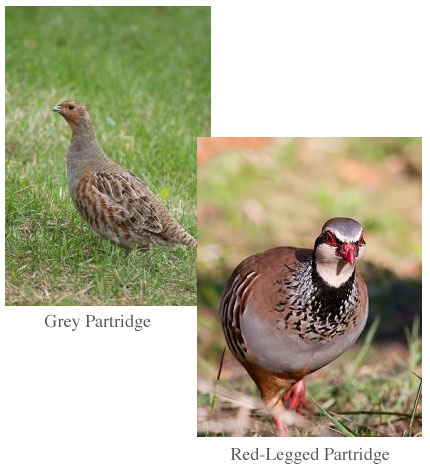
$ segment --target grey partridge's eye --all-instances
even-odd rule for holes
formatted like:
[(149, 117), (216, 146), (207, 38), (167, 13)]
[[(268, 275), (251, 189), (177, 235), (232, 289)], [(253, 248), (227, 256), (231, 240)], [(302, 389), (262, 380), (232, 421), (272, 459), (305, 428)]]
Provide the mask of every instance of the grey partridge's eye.
[(71, 110), (75, 109), (74, 108), (74, 106), (73, 105), (69, 105), (68, 109)]

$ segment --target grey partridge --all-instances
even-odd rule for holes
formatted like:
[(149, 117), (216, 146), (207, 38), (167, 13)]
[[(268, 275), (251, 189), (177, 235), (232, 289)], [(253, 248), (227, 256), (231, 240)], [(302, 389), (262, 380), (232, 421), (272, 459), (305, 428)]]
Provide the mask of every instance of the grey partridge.
[(67, 100), (51, 109), (60, 114), (69, 125), (72, 131), (72, 138), (67, 154), (67, 175), (69, 188), (72, 199), (80, 215), (98, 234), (128, 249), (136, 247), (146, 251), (151, 245), (181, 243), (196, 248), (197, 242), (174, 218), (160, 201), (140, 179), (108, 158), (97, 141), (90, 117), (84, 105), (74, 100)]
[[(291, 247), (277, 247), (249, 257), (237, 266), (223, 292), (221, 303), (221, 319), (226, 341), (232, 353), (244, 367), (257, 386), (265, 405), (270, 408), (287, 408), (300, 412), (305, 399), (305, 376), (328, 364), (350, 347), (357, 339), (365, 326), (368, 313), (368, 296), (366, 282), (356, 271), (356, 263), (362, 259), (365, 251), (362, 225), (351, 218), (332, 218), (325, 223), (320, 234), (316, 239), (313, 250)], [(278, 435), (286, 435), (286, 429), (282, 421), (275, 417), (274, 424)]]

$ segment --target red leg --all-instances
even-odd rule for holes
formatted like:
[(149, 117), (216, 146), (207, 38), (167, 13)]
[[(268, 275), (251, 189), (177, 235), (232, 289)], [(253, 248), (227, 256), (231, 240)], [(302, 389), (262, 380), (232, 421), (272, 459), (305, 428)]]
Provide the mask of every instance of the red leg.
[(286, 408), (290, 410), (293, 410), (300, 414), (304, 403), (306, 399), (306, 389), (305, 378), (304, 378), (294, 384), (284, 396), (282, 399), (282, 401)]
[(272, 420), (276, 436), (280, 437), (284, 437), (288, 436), (288, 428), (284, 420), (286, 411), (284, 406), (279, 397), (277, 401), (272, 408)]
[(288, 436), (288, 433), (287, 428), (283, 421), (282, 420), (275, 417), (273, 417), (273, 423), (275, 427), (276, 436), (280, 437), (287, 436)]

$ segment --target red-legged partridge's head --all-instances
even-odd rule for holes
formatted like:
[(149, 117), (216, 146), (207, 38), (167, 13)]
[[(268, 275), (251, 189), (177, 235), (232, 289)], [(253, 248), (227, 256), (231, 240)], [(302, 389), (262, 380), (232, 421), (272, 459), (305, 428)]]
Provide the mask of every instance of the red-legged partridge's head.
[(79, 102), (74, 100), (65, 100), (53, 108), (52, 111), (59, 113), (66, 121), (72, 129), (72, 133), (76, 134), (80, 125), (81, 125), (83, 121), (89, 121), (89, 115), (87, 110), (85, 106)]
[(321, 235), (316, 239), (314, 248), (316, 269), (318, 273), (327, 284), (334, 287), (338, 287), (350, 277), (355, 268), (355, 264), (362, 259), (365, 251), (365, 244), (362, 225), (354, 219), (338, 217), (328, 220), (322, 228)]

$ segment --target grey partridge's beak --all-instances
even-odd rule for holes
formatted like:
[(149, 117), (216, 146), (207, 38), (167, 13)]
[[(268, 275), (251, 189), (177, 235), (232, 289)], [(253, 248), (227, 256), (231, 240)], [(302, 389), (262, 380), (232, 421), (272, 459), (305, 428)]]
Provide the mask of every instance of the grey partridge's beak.
[(58, 112), (61, 112), (61, 107), (60, 105), (56, 105), (52, 110), (52, 111), (60, 113)]

